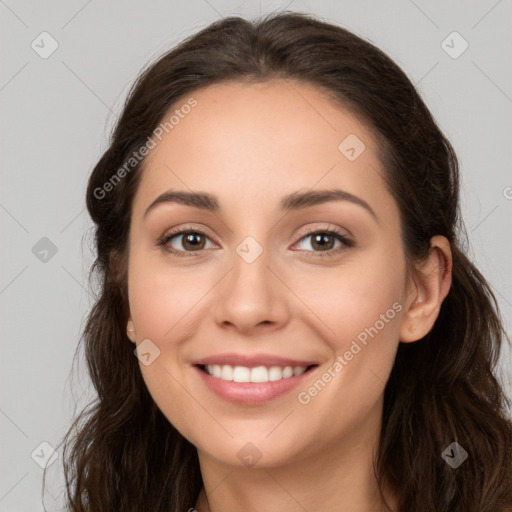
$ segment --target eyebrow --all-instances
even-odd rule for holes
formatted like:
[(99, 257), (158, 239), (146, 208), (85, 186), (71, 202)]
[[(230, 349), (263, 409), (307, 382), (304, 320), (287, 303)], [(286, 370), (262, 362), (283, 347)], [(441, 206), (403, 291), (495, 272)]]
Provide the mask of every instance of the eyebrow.
[[(298, 210), (333, 201), (347, 201), (362, 207), (378, 222), (378, 218), (375, 212), (367, 202), (361, 198), (348, 192), (338, 189), (326, 189), (306, 192), (294, 192), (282, 198), (280, 205), (280, 210), (286, 212)], [(220, 212), (220, 204), (216, 196), (205, 192), (190, 192), (169, 190), (158, 196), (147, 208), (144, 214), (145, 218), (157, 205), (169, 203), (177, 203), (213, 212)]]

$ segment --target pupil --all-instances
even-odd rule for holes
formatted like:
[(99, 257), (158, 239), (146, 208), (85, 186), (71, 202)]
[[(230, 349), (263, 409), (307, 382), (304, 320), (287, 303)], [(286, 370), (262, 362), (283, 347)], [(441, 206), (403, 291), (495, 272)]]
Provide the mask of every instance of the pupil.
[(185, 238), (185, 242), (195, 248), (202, 245), (201, 244), (199, 239), (202, 235), (198, 233), (189, 233)]
[(330, 249), (330, 245), (328, 241), (326, 243), (326, 239), (328, 239), (332, 236), (331, 235), (325, 234), (317, 234), (314, 238), (314, 243), (319, 244), (319, 247), (325, 249), (326, 247)]

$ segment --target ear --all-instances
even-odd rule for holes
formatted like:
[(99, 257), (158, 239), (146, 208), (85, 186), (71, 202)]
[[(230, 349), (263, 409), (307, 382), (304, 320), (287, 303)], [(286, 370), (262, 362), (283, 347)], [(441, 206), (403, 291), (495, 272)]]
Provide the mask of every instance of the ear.
[(452, 254), (449, 242), (445, 236), (434, 236), (431, 240), (430, 252), (426, 260), (416, 265), (412, 272), (412, 279), (410, 280), (405, 310), (400, 327), (400, 341), (406, 343), (416, 341), (424, 337), (432, 328), (438, 316), (443, 301), (447, 295), (451, 286), (452, 278)]
[(130, 340), (134, 343), (136, 342), (136, 336), (134, 324), (132, 320), (131, 319), (131, 315), (127, 323), (127, 335)]

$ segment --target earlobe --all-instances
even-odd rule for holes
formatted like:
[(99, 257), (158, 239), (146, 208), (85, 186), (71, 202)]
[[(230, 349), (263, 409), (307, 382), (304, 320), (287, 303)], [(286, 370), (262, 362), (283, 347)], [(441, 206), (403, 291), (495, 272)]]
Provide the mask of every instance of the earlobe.
[(133, 321), (130, 318), (127, 323), (127, 335), (130, 340), (131, 340), (134, 344), (136, 340), (135, 329)]
[(413, 284), (409, 297), (409, 302), (402, 320), (400, 331), (400, 341), (406, 343), (416, 341), (424, 337), (432, 328), (438, 316), (443, 301), (447, 295), (451, 286), (452, 266), (452, 255), (449, 241), (443, 236), (436, 236), (431, 239), (431, 246), (429, 256), (414, 269)]

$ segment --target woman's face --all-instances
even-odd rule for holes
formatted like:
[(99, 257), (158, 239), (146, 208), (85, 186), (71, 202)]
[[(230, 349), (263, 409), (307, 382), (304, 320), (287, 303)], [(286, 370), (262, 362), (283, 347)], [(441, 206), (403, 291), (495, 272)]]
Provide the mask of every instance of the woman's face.
[[(384, 170), (376, 155), (376, 141), (366, 127), (355, 117), (326, 98), (313, 86), (293, 81), (275, 80), (261, 84), (218, 84), (193, 93), (197, 105), (180, 110), (189, 97), (174, 106), (165, 121), (178, 109), (181, 114), (160, 135), (146, 160), (142, 180), (133, 203), (128, 272), (131, 337), (138, 347), (141, 373), (154, 400), (168, 420), (197, 448), (201, 456), (227, 465), (273, 467), (312, 456), (322, 451), (357, 449), (359, 443), (374, 437), (379, 430), (384, 388), (394, 361), (407, 294), (406, 271), (398, 209), (383, 180)], [(180, 193), (184, 201), (172, 200), (171, 193)]]

